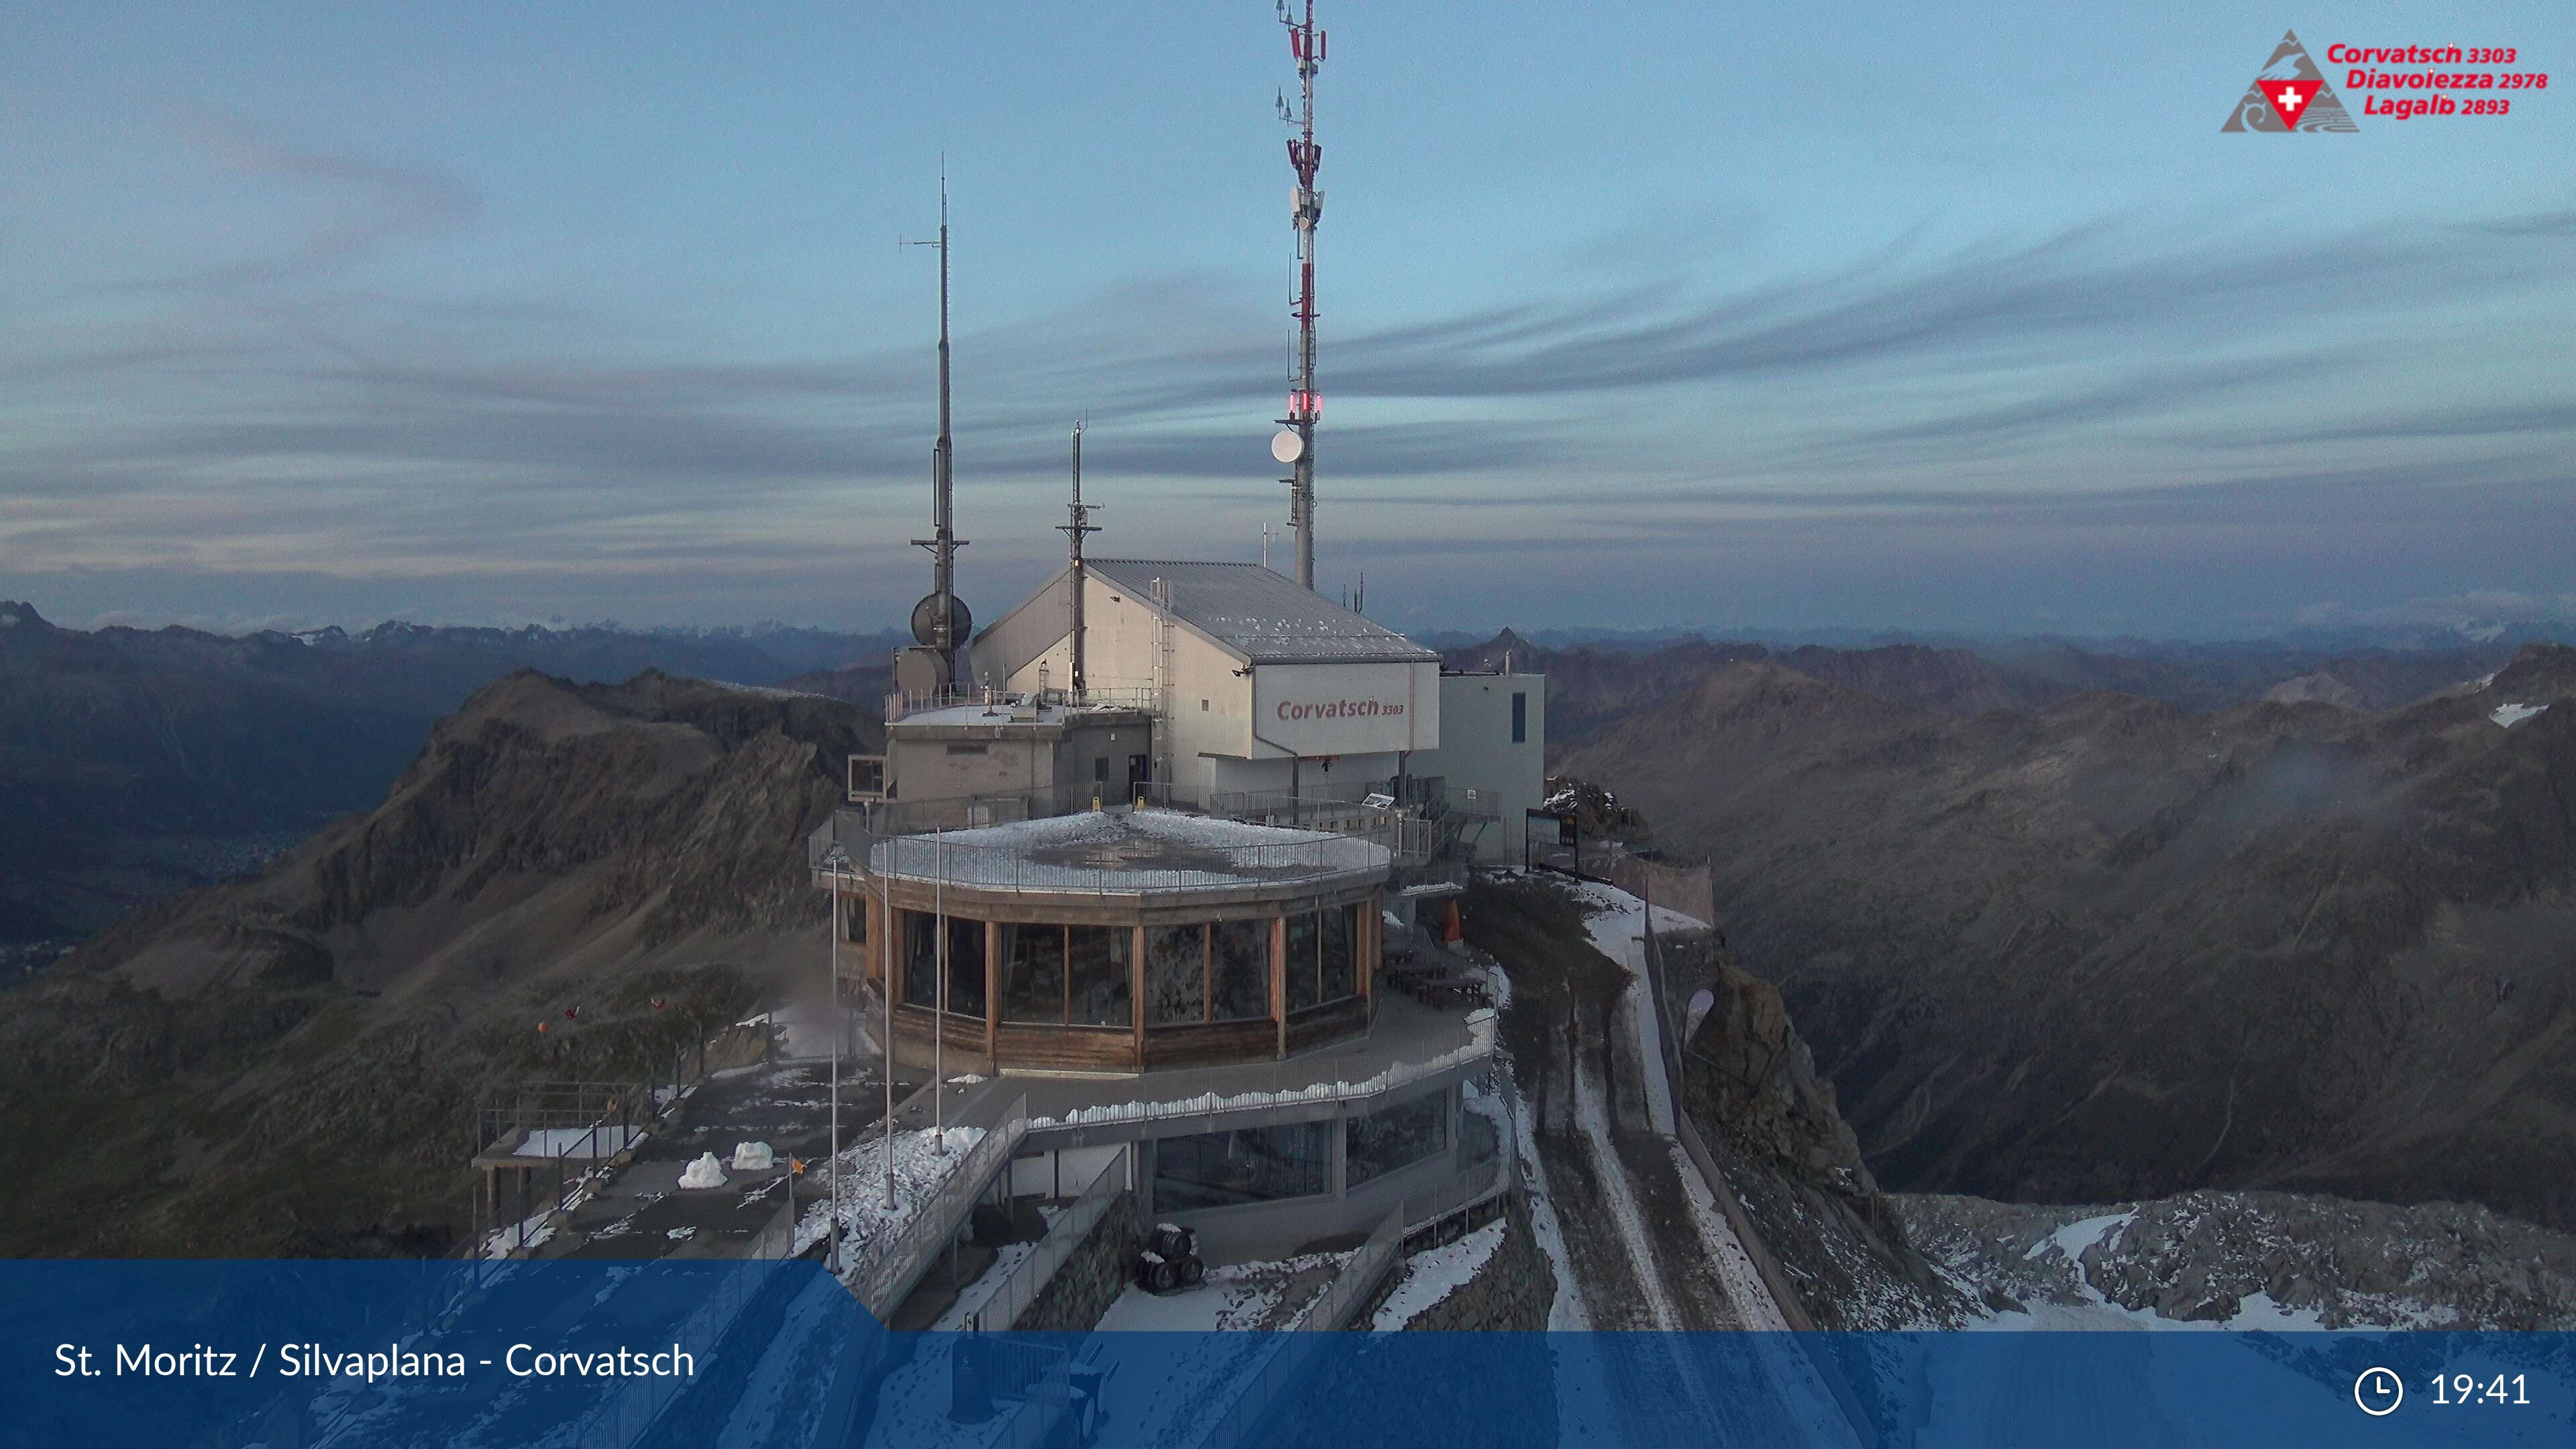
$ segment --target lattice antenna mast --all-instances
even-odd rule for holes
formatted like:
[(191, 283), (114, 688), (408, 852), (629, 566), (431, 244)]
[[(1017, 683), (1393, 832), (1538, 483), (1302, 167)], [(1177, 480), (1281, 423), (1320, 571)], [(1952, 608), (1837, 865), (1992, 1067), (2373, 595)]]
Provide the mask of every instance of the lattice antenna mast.
[(1328, 36), (1314, 25), (1314, 0), (1300, 0), (1302, 13), (1292, 14), (1288, 0), (1279, 0), (1278, 19), (1287, 28), (1299, 78), (1300, 98), (1293, 111), (1283, 95), (1278, 102), (1281, 118), (1296, 130), (1286, 145), (1297, 180), (1291, 203), (1296, 243), (1296, 289), (1291, 311), (1298, 327), (1287, 416), (1277, 421), (1295, 434), (1293, 444), (1285, 434), (1274, 442), (1274, 456), (1292, 464), (1289, 523), (1296, 535), (1296, 579), (1302, 587), (1314, 588), (1314, 433), (1321, 401), (1315, 381), (1317, 307), (1315, 273), (1315, 234), (1320, 218), (1322, 194), (1315, 184), (1321, 158), (1314, 127), (1315, 78), (1327, 51)]
[(955, 594), (954, 577), (955, 552), (968, 542), (955, 537), (953, 525), (953, 463), (950, 324), (950, 239), (947, 184), (943, 160), (940, 183), (940, 226), (937, 240), (911, 243), (937, 246), (940, 261), (938, 370), (939, 420), (932, 461), (933, 537), (913, 542), (933, 553), (934, 589), (916, 610), (915, 633), (921, 644), (944, 657), (948, 680), (963, 682), (961, 651), (972, 628)]
[(1102, 530), (1089, 522), (1090, 515), (1102, 505), (1084, 503), (1081, 492), (1082, 446), (1085, 422), (1077, 420), (1072, 429), (1072, 487), (1068, 524), (1057, 527), (1069, 536), (1070, 599), (1071, 689), (1076, 700), (1087, 691), (1086, 671), (1084, 537)]

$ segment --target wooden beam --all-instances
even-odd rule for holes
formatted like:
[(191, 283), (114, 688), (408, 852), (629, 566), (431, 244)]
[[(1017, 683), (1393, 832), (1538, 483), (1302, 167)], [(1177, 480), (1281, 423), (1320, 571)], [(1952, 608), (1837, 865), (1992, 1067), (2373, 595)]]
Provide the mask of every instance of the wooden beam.
[(1131, 974), (1132, 1062), (1135, 1070), (1144, 1070), (1147, 1011), (1145, 959), (1145, 928), (1139, 925), (1131, 928)]
[(1271, 926), (1271, 952), (1270, 993), (1271, 1009), (1276, 1031), (1275, 1057), (1283, 1060), (1287, 1051), (1286, 999), (1286, 917), (1272, 917)]

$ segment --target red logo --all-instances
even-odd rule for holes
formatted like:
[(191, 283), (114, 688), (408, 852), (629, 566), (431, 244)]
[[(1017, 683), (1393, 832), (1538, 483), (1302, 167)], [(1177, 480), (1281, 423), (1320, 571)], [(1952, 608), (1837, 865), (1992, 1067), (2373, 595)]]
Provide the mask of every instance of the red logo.
[(2283, 133), (2329, 131), (2352, 132), (2358, 128), (2293, 32), (2286, 32), (2272, 56), (2244, 94), (2222, 130)]

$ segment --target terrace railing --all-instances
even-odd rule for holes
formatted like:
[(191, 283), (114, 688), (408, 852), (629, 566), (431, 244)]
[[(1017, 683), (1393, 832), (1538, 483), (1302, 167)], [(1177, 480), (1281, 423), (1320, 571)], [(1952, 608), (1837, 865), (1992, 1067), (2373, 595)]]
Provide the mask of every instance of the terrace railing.
[(966, 1320), (968, 1331), (1000, 1331), (1014, 1328), (1128, 1188), (1128, 1155), (1121, 1152), (1106, 1163), (1091, 1184), (1049, 1229), (1028, 1257), (1024, 1258)]
[[(1179, 889), (1257, 889), (1283, 878), (1383, 871), (1389, 862), (1357, 847), (1363, 842), (1389, 847), (1365, 832), (1346, 837), (1234, 844), (1221, 841), (1177, 847), (1191, 857), (1187, 864), (1157, 866), (1123, 861), (1107, 851), (1097, 863), (1081, 861), (1079, 844), (1050, 849), (1043, 860), (1029, 849), (958, 840), (918, 829), (926, 818), (947, 817), (939, 828), (961, 830), (1042, 817), (1028, 812), (1030, 797), (981, 797), (889, 807), (895, 818), (871, 821), (863, 811), (842, 810), (808, 837), (809, 868), (819, 873), (846, 871), (853, 877), (928, 880), (937, 877), (959, 887), (983, 890), (1032, 890), (1100, 895), (1132, 895)], [(1056, 815), (1088, 812), (1087, 796), (1080, 811), (1058, 810)]]
[(1027, 1096), (1017, 1096), (995, 1125), (962, 1154), (958, 1164), (924, 1203), (918, 1205), (888, 1244), (861, 1266), (853, 1285), (864, 1306), (883, 1322), (927, 1270), (936, 1255), (952, 1241), (976, 1201), (1019, 1146), (1029, 1127)]
[(1408, 1213), (1401, 1205), (1382, 1220), (1298, 1321), (1298, 1331), (1277, 1335), (1279, 1341), (1234, 1400), (1198, 1444), (1197, 1449), (1239, 1449), (1259, 1442), (1264, 1422), (1336, 1343), (1311, 1331), (1342, 1330), (1373, 1295), (1398, 1258)]

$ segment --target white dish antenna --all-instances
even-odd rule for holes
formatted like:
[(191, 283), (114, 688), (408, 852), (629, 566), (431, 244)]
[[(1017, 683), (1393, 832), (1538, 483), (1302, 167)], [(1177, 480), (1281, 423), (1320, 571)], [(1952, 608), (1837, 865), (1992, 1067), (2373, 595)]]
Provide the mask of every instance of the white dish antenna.
[(1303, 451), (1302, 437), (1293, 430), (1284, 429), (1274, 435), (1271, 445), (1271, 451), (1275, 459), (1282, 464), (1294, 463)]

